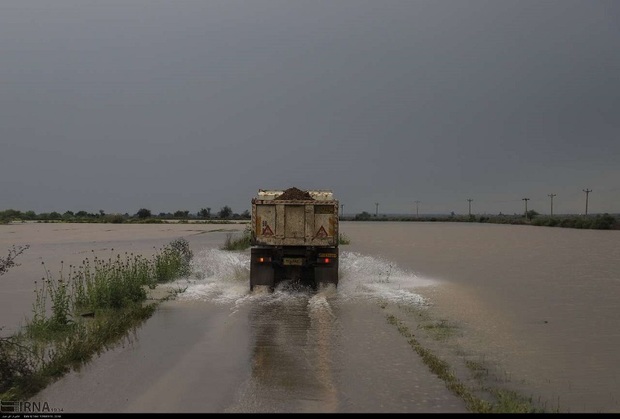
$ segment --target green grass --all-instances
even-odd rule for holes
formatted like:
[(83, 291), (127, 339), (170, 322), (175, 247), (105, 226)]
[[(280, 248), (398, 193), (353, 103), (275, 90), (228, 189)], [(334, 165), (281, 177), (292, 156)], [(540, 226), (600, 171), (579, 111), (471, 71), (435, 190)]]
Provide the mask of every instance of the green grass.
[(476, 380), (481, 381), (485, 378), (488, 377), (489, 373), (488, 368), (486, 368), (482, 362), (473, 361), (469, 360), (465, 360), (466, 367), (471, 371), (472, 375)]
[(227, 233), (226, 238), (221, 250), (235, 251), (239, 251), (247, 249), (251, 246), (251, 229), (247, 228), (239, 235), (235, 235), (232, 233)]
[(424, 330), (433, 335), (436, 340), (444, 340), (454, 335), (456, 331), (455, 327), (449, 324), (448, 324), (446, 320), (441, 320), (438, 322), (434, 322), (423, 324), (419, 327)]
[[(391, 313), (387, 318), (388, 323), (396, 327), (400, 334), (405, 337), (410, 345), (434, 374), (444, 381), (447, 388), (464, 401), (469, 412), (476, 413), (546, 413), (545, 411), (535, 406), (531, 398), (525, 397), (511, 390), (492, 388), (483, 388), (494, 400), (487, 400), (478, 396), (479, 390), (470, 387), (461, 381), (450, 365), (436, 355), (429, 349), (421, 344), (408, 327)], [(482, 363), (468, 362), (467, 367), (480, 382), (488, 372)], [(443, 339), (447, 336), (443, 331), (437, 335), (436, 331), (445, 329), (444, 322), (440, 322), (425, 330), (435, 334), (435, 338)]]
[(33, 314), (22, 331), (13, 336), (0, 339), (0, 399), (11, 400), (24, 400), (31, 397), (50, 383), (72, 369), (78, 368), (97, 354), (120, 341), (152, 315), (159, 301), (147, 301), (147, 289), (190, 274), (190, 263), (193, 255), (186, 240), (179, 238), (158, 251), (149, 259), (142, 256), (125, 253), (124, 257), (120, 255), (104, 260), (94, 257), (92, 261), (87, 258), (79, 267), (69, 266), (67, 273), (62, 266), (58, 277), (54, 277), (49, 270), (45, 269), (46, 275), (36, 287)]
[(339, 244), (342, 245), (349, 245), (351, 242), (348, 236), (347, 237), (344, 233), (340, 233), (339, 236)]

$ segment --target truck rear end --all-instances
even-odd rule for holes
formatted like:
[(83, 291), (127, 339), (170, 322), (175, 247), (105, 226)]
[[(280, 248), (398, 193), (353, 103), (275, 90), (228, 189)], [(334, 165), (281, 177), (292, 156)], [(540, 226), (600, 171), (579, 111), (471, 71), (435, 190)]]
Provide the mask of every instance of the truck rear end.
[(315, 190), (303, 191), (296, 188), (290, 188), (286, 190), (259, 190), (257, 196), (252, 199), (252, 238), (250, 280), (250, 289), (253, 290), (256, 285), (264, 285), (273, 290), (278, 283), (285, 280), (298, 281), (315, 289), (330, 284), (337, 286), (338, 280), (339, 235), (338, 230), (338, 201), (334, 199), (332, 191), (326, 190)]

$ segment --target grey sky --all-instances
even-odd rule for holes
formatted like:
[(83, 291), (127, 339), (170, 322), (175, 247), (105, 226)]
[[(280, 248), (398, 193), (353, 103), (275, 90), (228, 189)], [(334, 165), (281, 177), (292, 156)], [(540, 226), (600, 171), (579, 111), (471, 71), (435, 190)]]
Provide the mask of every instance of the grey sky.
[(509, 0), (372, 0), (166, 0), (1, 0), (0, 5), (0, 208), (39, 212), (77, 210), (136, 213), (143, 206), (154, 213), (230, 206), (236, 213), (245, 211), (258, 188), (333, 189), (347, 213), (372, 212), (403, 213), (415, 213), (415, 200), (420, 200), (420, 213), (446, 212), (467, 213), (470, 197), (474, 213), (523, 212), (523, 197), (529, 197), (528, 208), (547, 214), (553, 192), (555, 213), (583, 213), (586, 189), (590, 189), (589, 212), (620, 212), (620, 1)]

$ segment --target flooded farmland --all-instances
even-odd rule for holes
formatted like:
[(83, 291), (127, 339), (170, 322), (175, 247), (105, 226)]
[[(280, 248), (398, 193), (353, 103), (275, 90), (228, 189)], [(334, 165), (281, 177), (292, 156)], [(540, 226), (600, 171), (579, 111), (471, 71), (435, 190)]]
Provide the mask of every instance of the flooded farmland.
[[(437, 223), (343, 222), (340, 228), (352, 241), (341, 247), (339, 288), (311, 292), (284, 282), (273, 292), (249, 292), (249, 253), (219, 250), (228, 233), (242, 231), (245, 225), (119, 225), (31, 224), (0, 226), (0, 246), (28, 244), (32, 247), (19, 258), (20, 265), (2, 277), (0, 284), (0, 314), (5, 333), (14, 332), (29, 314), (34, 280), (41, 276), (41, 261), (53, 272), (63, 263), (78, 263), (85, 254), (127, 252), (148, 253), (176, 238), (185, 236), (194, 252), (193, 275), (174, 284), (186, 290), (173, 301), (162, 303), (154, 316), (124, 342), (48, 387), (34, 398), (74, 412), (467, 412), (465, 403), (446, 388), (445, 383), (430, 371), (400, 332), (386, 320), (386, 313), (423, 315), (426, 323), (450, 325), (450, 336), (429, 343), (439, 356), (456, 366), (458, 357), (482, 363), (499, 385), (508, 385), (554, 412), (619, 412), (620, 355), (615, 349), (620, 343), (620, 314), (616, 303), (620, 294), (620, 236), (616, 231), (587, 231), (524, 226)], [(410, 325), (415, 335), (423, 337), (414, 320)]]

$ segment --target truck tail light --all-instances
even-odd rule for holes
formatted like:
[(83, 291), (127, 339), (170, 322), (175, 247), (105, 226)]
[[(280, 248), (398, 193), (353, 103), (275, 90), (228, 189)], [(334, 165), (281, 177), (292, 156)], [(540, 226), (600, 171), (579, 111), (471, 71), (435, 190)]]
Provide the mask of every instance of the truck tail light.
[(271, 262), (271, 257), (267, 256), (260, 256), (262, 257), (258, 257), (257, 260), (260, 263), (264, 263)]
[(337, 259), (337, 253), (331, 252), (326, 252), (322, 253), (318, 253), (317, 262), (319, 264), (324, 264), (322, 265), (335, 263)]

